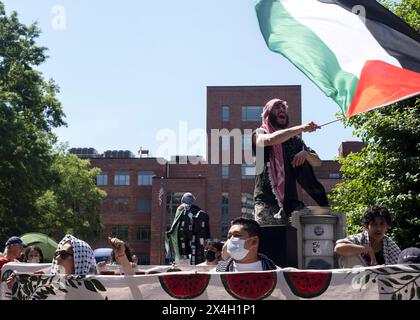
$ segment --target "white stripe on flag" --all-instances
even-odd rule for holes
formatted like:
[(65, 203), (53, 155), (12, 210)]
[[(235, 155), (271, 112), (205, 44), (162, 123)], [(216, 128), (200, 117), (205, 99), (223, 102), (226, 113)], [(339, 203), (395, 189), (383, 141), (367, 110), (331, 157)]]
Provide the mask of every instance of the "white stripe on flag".
[(401, 68), (400, 62), (387, 53), (380, 45), (369, 31), (361, 19), (355, 14), (351, 13), (338, 5), (325, 3), (320, 2), (316, 0), (278, 0), (294, 19), (314, 32), (335, 54), (342, 69), (353, 74), (359, 78), (362, 68), (367, 60), (380, 60)]
[(164, 193), (164, 191), (163, 184), (160, 188), (159, 193), (159, 206), (161, 207), (162, 205)]

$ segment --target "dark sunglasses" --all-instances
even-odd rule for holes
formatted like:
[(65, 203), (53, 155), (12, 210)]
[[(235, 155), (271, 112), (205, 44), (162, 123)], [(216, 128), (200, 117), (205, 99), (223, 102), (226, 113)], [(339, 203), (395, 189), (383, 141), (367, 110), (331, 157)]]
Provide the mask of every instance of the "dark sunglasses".
[(66, 259), (68, 256), (72, 256), (74, 255), (70, 253), (65, 250), (59, 250), (54, 253), (54, 256), (56, 259), (59, 255), (62, 259)]

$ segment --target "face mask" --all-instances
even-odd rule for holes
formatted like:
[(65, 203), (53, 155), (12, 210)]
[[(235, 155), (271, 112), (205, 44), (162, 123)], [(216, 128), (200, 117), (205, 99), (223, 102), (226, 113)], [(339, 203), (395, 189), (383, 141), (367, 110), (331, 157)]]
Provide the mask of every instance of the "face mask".
[(227, 251), (230, 256), (235, 260), (241, 260), (245, 258), (249, 251), (249, 250), (244, 248), (245, 240), (233, 237), (228, 240), (227, 245)]
[(209, 250), (207, 251), (206, 251), (205, 255), (205, 259), (210, 262), (215, 260), (216, 259), (215, 252), (210, 250)]
[(38, 256), (36, 256), (34, 257), (30, 258), (32, 259), (28, 259), (28, 263), (40, 263), (40, 258)]

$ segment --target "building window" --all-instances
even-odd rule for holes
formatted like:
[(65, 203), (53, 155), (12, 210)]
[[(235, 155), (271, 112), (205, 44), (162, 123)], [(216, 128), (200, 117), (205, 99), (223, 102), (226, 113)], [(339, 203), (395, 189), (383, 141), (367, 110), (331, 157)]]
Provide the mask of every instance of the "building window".
[(167, 229), (168, 231), (175, 217), (175, 214), (178, 207), (181, 203), (181, 199), (184, 193), (176, 192), (167, 192), (166, 195), (166, 223)]
[(243, 134), (242, 137), (242, 146), (243, 150), (251, 150), (252, 146), (252, 135), (247, 134)]
[(115, 172), (114, 179), (114, 185), (130, 185), (130, 177), (129, 172), (121, 171), (117, 171), (119, 172)]
[(340, 174), (338, 173), (329, 173), (329, 179), (340, 179)]
[(96, 180), (96, 184), (99, 186), (103, 186), (108, 184), (108, 176), (107, 172), (101, 172), (101, 173), (97, 175)]
[(261, 116), (263, 108), (264, 107), (258, 106), (243, 106), (242, 108), (242, 112), (241, 117), (242, 121), (261, 121)]
[(222, 121), (225, 122), (229, 122), (230, 120), (230, 107), (228, 106), (222, 106)]
[(226, 240), (230, 225), (229, 220), (229, 202), (228, 193), (222, 193), (221, 208), (221, 215), (222, 213), (221, 220), (221, 238)]
[(150, 225), (138, 225), (137, 228), (137, 240), (146, 241), (150, 241)]
[(253, 193), (242, 193), (241, 196), (241, 212), (243, 217), (245, 217), (249, 218), (253, 217), (254, 203)]
[(222, 165), (222, 179), (229, 179), (229, 166), (227, 163), (226, 165)]
[(113, 204), (116, 211), (125, 212), (129, 210), (129, 198), (127, 197), (117, 197), (113, 198)]
[(251, 165), (243, 164), (241, 166), (241, 178), (244, 179), (254, 179), (255, 177), (255, 165)]
[(152, 179), (155, 175), (153, 171), (140, 171), (138, 174), (138, 185), (143, 186), (151, 186), (152, 184)]
[(141, 265), (149, 265), (150, 263), (150, 257), (148, 253), (140, 253), (136, 256), (138, 256), (140, 266)]
[(150, 199), (138, 198), (137, 201), (137, 211), (141, 213), (151, 213), (151, 201)]
[(122, 240), (128, 240), (128, 225), (116, 225), (112, 226), (112, 236), (115, 237), (116, 237)]

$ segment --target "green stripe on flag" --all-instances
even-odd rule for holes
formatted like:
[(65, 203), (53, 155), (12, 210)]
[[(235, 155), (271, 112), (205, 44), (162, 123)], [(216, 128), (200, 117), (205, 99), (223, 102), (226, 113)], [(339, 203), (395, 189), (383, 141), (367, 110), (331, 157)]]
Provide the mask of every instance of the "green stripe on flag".
[(313, 31), (295, 20), (279, 1), (273, 0), (261, 0), (255, 6), (262, 34), (269, 48), (273, 51), (282, 54), (298, 68), (324, 92), (328, 96), (335, 100), (339, 106), (343, 114), (345, 114), (350, 104), (358, 82), (358, 78), (353, 74), (346, 71), (342, 70), (334, 53)]

